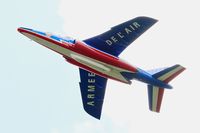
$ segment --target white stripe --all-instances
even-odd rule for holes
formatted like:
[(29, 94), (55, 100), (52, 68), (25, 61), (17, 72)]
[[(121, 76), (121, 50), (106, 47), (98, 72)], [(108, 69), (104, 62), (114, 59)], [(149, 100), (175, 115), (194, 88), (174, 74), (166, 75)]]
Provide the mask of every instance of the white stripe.
[[(89, 65), (88, 66), (100, 72), (109, 76), (117, 79), (121, 81), (129, 83), (129, 81), (128, 81), (122, 76), (120, 72), (130, 72), (130, 71), (108, 64), (104, 62), (99, 61), (89, 57), (79, 54), (55, 44), (43, 39), (36, 36), (32, 35), (28, 33), (22, 33), (26, 36), (32, 40), (33, 40), (38, 43), (49, 48), (62, 54), (68, 57), (74, 56), (74, 58), (82, 64), (86, 64), (86, 61)], [(82, 62), (80, 61), (81, 59), (82, 61)]]
[(152, 111), (155, 111), (156, 113), (157, 104), (158, 98), (159, 88), (155, 86), (153, 86), (153, 90), (152, 99)]
[(163, 81), (170, 77), (171, 76), (182, 69), (184, 68), (181, 66), (178, 67), (165, 74), (158, 78), (159, 80)]
[(86, 58), (83, 57), (85, 56), (80, 56), (76, 54), (70, 54), (73, 59), (77, 60), (83, 64), (88, 65), (86, 66), (90, 66), (93, 65), (91, 66), (96, 67), (108, 72), (112, 70), (111, 69), (107, 67), (106, 67), (103, 65), (99, 63), (93, 61)]

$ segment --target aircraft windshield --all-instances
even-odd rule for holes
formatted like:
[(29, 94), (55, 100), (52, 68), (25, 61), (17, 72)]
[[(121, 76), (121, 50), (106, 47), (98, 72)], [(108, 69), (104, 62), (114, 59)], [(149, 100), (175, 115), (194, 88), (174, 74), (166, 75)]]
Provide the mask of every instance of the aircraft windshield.
[[(29, 30), (41, 35), (46, 36), (46, 33), (44, 32), (39, 31), (31, 29), (29, 29)], [(27, 27), (26, 29), (28, 29)]]
[(75, 39), (74, 39), (70, 37), (63, 37), (62, 39), (67, 42), (70, 43), (76, 44), (75, 43)]
[(54, 35), (52, 35), (49, 37), (58, 41), (63, 41), (63, 42), (75, 44), (75, 39), (74, 39), (70, 37), (62, 37)]

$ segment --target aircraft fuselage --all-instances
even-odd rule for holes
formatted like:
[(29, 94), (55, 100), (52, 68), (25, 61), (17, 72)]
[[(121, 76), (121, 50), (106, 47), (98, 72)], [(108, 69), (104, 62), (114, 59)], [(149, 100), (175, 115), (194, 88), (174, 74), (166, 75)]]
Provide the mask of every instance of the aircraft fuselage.
[(60, 40), (52, 38), (51, 39), (51, 35), (45, 34), (47, 33), (39, 32), (40, 33), (30, 30), (32, 29), (20, 28), (19, 27), (18, 31), (32, 40), (62, 55), (69, 62), (83, 69), (87, 70), (91, 72), (99, 75), (103, 77), (108, 78), (119, 81), (121, 82), (130, 84), (131, 82), (123, 77), (120, 72), (129, 72), (133, 73), (137, 72), (137, 68), (136, 68), (125, 62), (119, 58), (113, 56), (98, 50), (89, 46), (83, 42), (81, 41), (76, 40), (74, 44), (72, 43), (67, 42), (61, 39)]

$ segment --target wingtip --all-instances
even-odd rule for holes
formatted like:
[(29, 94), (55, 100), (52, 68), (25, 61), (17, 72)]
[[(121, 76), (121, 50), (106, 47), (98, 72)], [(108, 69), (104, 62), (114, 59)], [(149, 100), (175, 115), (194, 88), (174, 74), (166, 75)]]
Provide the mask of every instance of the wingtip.
[(86, 113), (94, 118), (98, 119), (99, 121), (101, 118), (101, 112), (100, 114), (96, 113), (92, 112), (94, 113), (89, 112), (88, 110), (84, 108), (84, 109)]
[(151, 17), (143, 16), (139, 16), (136, 18), (140, 19), (144, 19), (150, 21), (154, 23), (158, 22), (159, 20)]
[(177, 67), (179, 67), (184, 70), (187, 68), (179, 64), (174, 65)]

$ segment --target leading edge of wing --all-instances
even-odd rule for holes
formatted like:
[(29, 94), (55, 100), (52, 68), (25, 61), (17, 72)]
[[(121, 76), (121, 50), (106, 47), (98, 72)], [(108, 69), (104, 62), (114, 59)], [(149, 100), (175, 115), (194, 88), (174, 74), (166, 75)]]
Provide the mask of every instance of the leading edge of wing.
[(83, 105), (85, 111), (92, 116), (98, 119), (100, 119), (101, 115), (102, 108), (104, 99), (106, 84), (107, 84), (107, 79), (90, 72), (87, 71), (80, 68), (79, 67), (80, 77), (81, 80), (79, 84), (80, 86), (81, 93)]
[(119, 56), (122, 51), (127, 47), (141, 35), (153, 25), (157, 22), (157, 20), (152, 18), (141, 16), (143, 17), (137, 17), (135, 18), (118, 25), (113, 27), (109, 30), (101, 34), (91, 38), (84, 40), (83, 41), (87, 44), (95, 48), (110, 54), (115, 56)]

